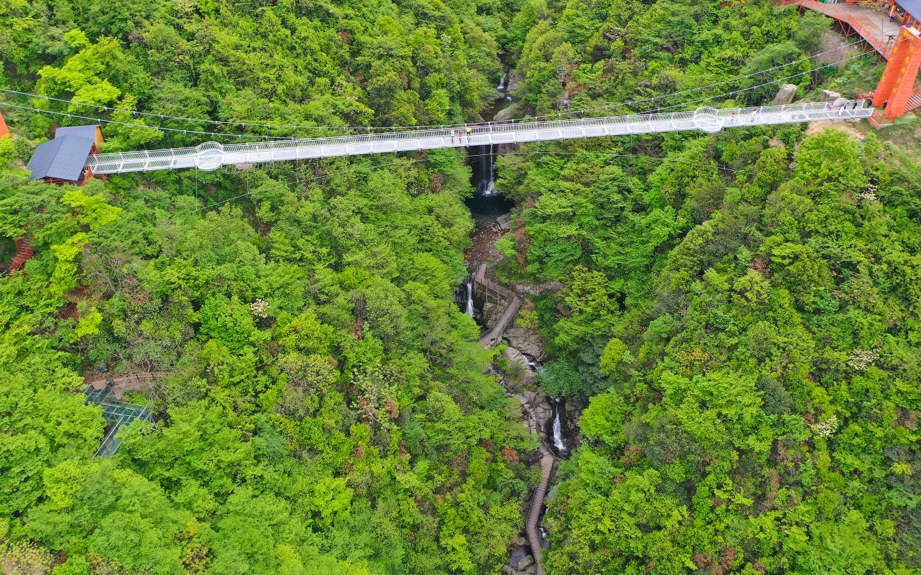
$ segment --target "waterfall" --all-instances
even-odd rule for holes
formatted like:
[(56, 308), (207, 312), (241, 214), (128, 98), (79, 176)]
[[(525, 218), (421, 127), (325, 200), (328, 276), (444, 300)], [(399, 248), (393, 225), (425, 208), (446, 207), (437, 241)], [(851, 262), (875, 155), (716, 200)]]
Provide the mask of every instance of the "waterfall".
[[(494, 148), (491, 143), (488, 148), (488, 153), (484, 154), (485, 156), (484, 161), (481, 165), (485, 168), (481, 176), (481, 180), (478, 186), (478, 190), (485, 196), (492, 196), (496, 191), (494, 179)], [(483, 149), (485, 153), (487, 149), (485, 145)]]
[(555, 447), (562, 452), (568, 450), (562, 441), (561, 426), (559, 411), (561, 407), (559, 398), (558, 397), (556, 402), (555, 417), (553, 427), (553, 438)]
[(506, 88), (505, 82), (506, 84), (507, 73), (502, 76), (499, 86), (497, 88), (498, 91), (504, 91)]
[(465, 313), (472, 318), (474, 315), (474, 304), (472, 296), (472, 285), (469, 281), (467, 284), (466, 282), (467, 296), (467, 301)]

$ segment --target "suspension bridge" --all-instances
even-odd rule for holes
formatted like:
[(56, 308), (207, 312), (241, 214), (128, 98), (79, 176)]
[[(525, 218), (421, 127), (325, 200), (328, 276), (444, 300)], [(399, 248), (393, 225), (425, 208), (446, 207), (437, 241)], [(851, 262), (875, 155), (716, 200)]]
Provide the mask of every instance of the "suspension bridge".
[(870, 118), (875, 110), (865, 107), (866, 100), (839, 101), (832, 103), (812, 103), (744, 108), (717, 109), (710, 107), (701, 107), (694, 111), (550, 121), (497, 124), (480, 124), (466, 128), (414, 130), (349, 136), (271, 141), (225, 145), (215, 142), (207, 142), (193, 147), (89, 155), (85, 165), (93, 175), (99, 175), (190, 168), (212, 171), (225, 166), (361, 155), (557, 140), (577, 139), (697, 130), (713, 134), (727, 128), (734, 128), (819, 121)]

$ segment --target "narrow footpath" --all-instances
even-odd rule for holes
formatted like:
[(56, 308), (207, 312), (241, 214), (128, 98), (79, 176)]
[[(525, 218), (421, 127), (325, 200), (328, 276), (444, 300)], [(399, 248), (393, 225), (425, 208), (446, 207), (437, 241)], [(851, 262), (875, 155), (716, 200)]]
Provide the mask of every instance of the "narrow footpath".
[(551, 451), (544, 446), (543, 442), (541, 442), (540, 449), (541, 468), (543, 478), (534, 494), (528, 519), (526, 526), (526, 530), (528, 538), (537, 569), (537, 575), (544, 575), (545, 572), (542, 566), (542, 555), (539, 536), (537, 530), (538, 523), (540, 519), (540, 515), (550, 478), (554, 462), (554, 457)]

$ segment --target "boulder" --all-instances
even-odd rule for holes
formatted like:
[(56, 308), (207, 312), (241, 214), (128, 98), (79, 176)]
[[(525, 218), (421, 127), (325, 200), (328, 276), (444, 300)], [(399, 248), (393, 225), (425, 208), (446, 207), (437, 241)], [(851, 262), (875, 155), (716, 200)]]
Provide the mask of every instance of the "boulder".
[(513, 347), (507, 347), (501, 354), (508, 360), (509, 364), (516, 363), (520, 365), (523, 373), (521, 379), (522, 383), (532, 382), (536, 376), (536, 374), (519, 350)]
[(505, 122), (514, 118), (519, 118), (524, 116), (524, 107), (519, 103), (513, 103), (498, 111), (493, 118), (493, 123), (498, 123)]
[(782, 105), (791, 104), (796, 96), (797, 86), (792, 84), (784, 84), (780, 89), (775, 97), (772, 101), (772, 105)]
[(521, 559), (518, 563), (518, 571), (525, 571), (530, 567), (535, 564), (533, 556), (529, 555)]
[(510, 220), (510, 214), (503, 214), (497, 218), (497, 223), (501, 231), (506, 232), (511, 231)]
[(528, 544), (526, 539), (524, 536), (520, 536), (515, 539), (515, 545), (521, 547), (525, 546)]
[(509, 94), (512, 94), (520, 88), (520, 76), (513, 70), (508, 73), (507, 78), (507, 82), (506, 89)]
[(537, 569), (536, 565), (532, 565), (526, 569), (525, 573), (528, 575), (536, 575), (537, 571)]
[(819, 101), (821, 102), (834, 101), (839, 98), (842, 98), (840, 93), (828, 90), (823, 90), (820, 96)]
[(507, 565), (503, 566), (503, 571), (504, 575), (517, 575), (517, 572), (511, 567)]
[(491, 302), (487, 302), (482, 305), (481, 311), (486, 324), (491, 325), (498, 321), (499, 318), (505, 309), (505, 305), (500, 306)]
[(544, 355), (540, 336), (535, 329), (525, 328), (515, 325), (505, 330), (504, 337), (509, 343), (509, 345), (539, 361), (543, 359)]
[(534, 415), (540, 430), (544, 430), (547, 424), (553, 416), (553, 412), (546, 402), (545, 397), (541, 397), (539, 401), (535, 401), (534, 406)]
[(531, 403), (533, 404), (536, 400), (538, 392), (532, 391), (523, 391), (519, 396), (522, 403)]

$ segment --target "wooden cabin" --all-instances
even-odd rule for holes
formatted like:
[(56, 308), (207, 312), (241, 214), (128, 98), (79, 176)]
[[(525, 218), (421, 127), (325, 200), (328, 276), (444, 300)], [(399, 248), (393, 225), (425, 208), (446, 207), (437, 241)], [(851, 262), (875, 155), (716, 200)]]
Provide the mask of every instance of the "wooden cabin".
[(55, 138), (38, 146), (28, 165), (28, 170), (32, 173), (29, 181), (42, 180), (51, 183), (85, 183), (93, 174), (86, 162), (89, 156), (99, 153), (98, 147), (103, 140), (99, 125), (89, 125), (58, 128), (55, 133)]

